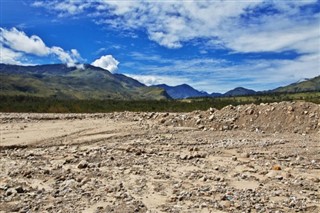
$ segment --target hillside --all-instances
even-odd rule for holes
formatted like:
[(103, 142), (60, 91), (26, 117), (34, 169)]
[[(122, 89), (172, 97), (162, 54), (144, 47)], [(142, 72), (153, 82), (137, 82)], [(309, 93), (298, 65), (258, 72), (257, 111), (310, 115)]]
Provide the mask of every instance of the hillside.
[(318, 76), (311, 79), (307, 79), (301, 82), (297, 82), (289, 85), (287, 86), (277, 88), (271, 91), (274, 92), (279, 92), (292, 93), (299, 92), (316, 91), (320, 91), (320, 76)]
[(165, 84), (161, 84), (159, 85), (155, 85), (154, 87), (162, 88), (163, 89), (167, 92), (169, 96), (175, 99), (180, 99), (192, 97), (205, 97), (209, 96), (209, 94), (205, 92), (199, 91), (190, 86), (186, 84), (184, 84), (176, 86), (169, 86)]
[(242, 87), (238, 87), (225, 93), (223, 96), (227, 97), (236, 96), (241, 96), (252, 95), (256, 94), (256, 91), (249, 89), (247, 89)]
[(148, 87), (133, 79), (120, 74), (112, 74), (108, 71), (100, 68), (89, 65), (85, 65), (85, 69), (70, 68), (61, 64), (30, 66), (24, 66), (0, 64), (0, 80), (1, 88), (0, 95), (24, 95), (42, 97), (54, 97), (60, 99), (106, 99), (135, 100), (153, 99), (154, 100), (168, 99), (169, 97), (163, 89)]

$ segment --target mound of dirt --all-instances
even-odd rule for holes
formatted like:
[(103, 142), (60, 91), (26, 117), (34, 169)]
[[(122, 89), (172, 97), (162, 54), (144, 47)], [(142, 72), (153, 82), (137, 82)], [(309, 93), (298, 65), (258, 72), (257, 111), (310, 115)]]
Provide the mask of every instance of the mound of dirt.
[(178, 126), (184, 126), (195, 127), (206, 130), (218, 130), (222, 131), (239, 129), (240, 130), (274, 133), (279, 132), (279, 133), (283, 132), (298, 133), (304, 134), (318, 132), (320, 129), (320, 105), (304, 102), (282, 102), (278, 103), (274, 103), (256, 105), (254, 104), (234, 106), (229, 105), (220, 110), (211, 107), (208, 111), (196, 111), (191, 113), (179, 114), (171, 114), (165, 113), (155, 117), (160, 124)]

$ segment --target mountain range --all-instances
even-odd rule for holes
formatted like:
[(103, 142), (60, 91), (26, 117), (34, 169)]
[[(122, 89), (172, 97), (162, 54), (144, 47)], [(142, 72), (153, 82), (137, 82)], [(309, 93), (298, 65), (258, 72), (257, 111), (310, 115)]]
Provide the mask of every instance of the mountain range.
[(289, 85), (266, 91), (256, 91), (242, 87), (238, 87), (223, 94), (219, 93), (213, 93), (209, 94), (203, 91), (199, 91), (186, 84), (175, 86), (169, 86), (165, 84), (154, 85), (149, 87), (136, 80), (121, 74), (113, 74), (104, 69), (90, 65), (84, 65), (84, 69), (80, 69), (73, 67), (68, 67), (62, 64), (58, 64), (29, 66), (12, 65), (0, 64), (0, 95), (24, 95), (42, 97), (52, 97), (60, 99), (107, 99), (130, 100), (151, 100), (180, 99), (196, 97), (227, 97), (271, 93), (288, 93), (314, 91), (320, 91), (320, 76), (310, 79), (305, 79)]
[(105, 99), (136, 100), (151, 99), (159, 100), (171, 98), (162, 88), (148, 87), (138, 81), (121, 74), (113, 74), (106, 70), (89, 65), (84, 65), (84, 69), (78, 69), (74, 67), (68, 67), (65, 65), (59, 64), (32, 66), (25, 66), (0, 64), (0, 84), (1, 86), (0, 95), (24, 95), (42, 97), (52, 97), (60, 99)]
[(165, 84), (161, 84), (159, 85), (154, 85), (154, 87), (159, 87), (165, 89), (169, 96), (173, 98), (174, 99), (179, 99), (197, 97), (229, 97), (234, 96), (249, 95), (253, 95), (257, 93), (256, 91), (249, 89), (244, 88), (242, 87), (238, 87), (223, 94), (221, 93), (213, 93), (209, 94), (209, 93), (203, 91), (199, 91), (190, 86), (191, 85), (184, 84), (176, 86), (169, 86)]
[(199, 91), (190, 86), (186, 84), (175, 86), (169, 86), (165, 84), (155, 85), (155, 87), (159, 87), (165, 89), (169, 96), (175, 99), (179, 99), (197, 97), (227, 97), (242, 96), (259, 94), (278, 93), (290, 93), (303, 92), (316, 91), (320, 91), (320, 76), (310, 79), (303, 79), (299, 81), (289, 85), (266, 91), (257, 91), (241, 87), (238, 87), (227, 92), (223, 94), (221, 93), (213, 93), (209, 94), (209, 93), (203, 91)]
[(158, 84), (160, 85), (155, 85), (152, 87), (156, 87), (164, 89), (167, 93), (168, 95), (174, 99), (182, 99), (192, 97), (206, 97), (210, 96), (207, 92), (199, 91), (190, 86), (191, 85), (184, 84), (176, 86), (169, 86), (165, 84)]

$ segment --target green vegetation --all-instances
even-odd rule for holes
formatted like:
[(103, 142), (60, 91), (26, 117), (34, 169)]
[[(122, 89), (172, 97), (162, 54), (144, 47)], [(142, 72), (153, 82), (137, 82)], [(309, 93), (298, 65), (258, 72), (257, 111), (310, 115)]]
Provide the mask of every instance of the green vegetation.
[(316, 91), (320, 91), (320, 76), (318, 76), (316, 77), (299, 83), (295, 83), (290, 85), (278, 88), (272, 91), (274, 92), (278, 92), (295, 93), (299, 92)]
[(256, 104), (285, 101), (306, 101), (320, 104), (320, 92), (305, 92), (307, 93), (281, 94), (280, 93), (274, 94), (269, 94), (248, 96), (234, 97), (212, 98), (182, 99), (184, 100), (136, 100), (132, 101), (118, 100), (77, 100), (73, 99), (69, 100), (28, 96), (0, 96), (0, 112), (35, 112), (64, 113), (88, 113), (105, 112), (128, 111), (142, 111), (149, 112), (153, 111), (164, 112), (188, 112), (196, 110), (206, 110), (211, 107), (220, 109), (225, 106), (230, 105), (236, 105), (254, 103)]
[(64, 65), (45, 65), (30, 67), (0, 64), (0, 95), (7, 96), (29, 96), (47, 98), (66, 99), (79, 99), (83, 100), (94, 99), (107, 100), (105, 99), (116, 100), (157, 100), (168, 99), (167, 95), (162, 88), (148, 87), (133, 79), (120, 74), (112, 74), (106, 70), (88, 65), (87, 64), (84, 70), (74, 68), (69, 68)]

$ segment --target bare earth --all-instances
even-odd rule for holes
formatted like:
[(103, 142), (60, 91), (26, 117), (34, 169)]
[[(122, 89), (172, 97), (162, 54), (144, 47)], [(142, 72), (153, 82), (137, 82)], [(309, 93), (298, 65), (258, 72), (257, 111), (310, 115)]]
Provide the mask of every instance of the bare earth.
[(320, 105), (299, 102), (293, 103), (283, 102), (277, 104), (247, 105), (235, 107), (229, 106), (221, 110), (212, 109), (189, 113), (131, 113), (127, 112), (104, 114), (34, 114), (0, 113), (0, 212), (120, 212), (191, 212), (320, 212)]

